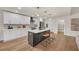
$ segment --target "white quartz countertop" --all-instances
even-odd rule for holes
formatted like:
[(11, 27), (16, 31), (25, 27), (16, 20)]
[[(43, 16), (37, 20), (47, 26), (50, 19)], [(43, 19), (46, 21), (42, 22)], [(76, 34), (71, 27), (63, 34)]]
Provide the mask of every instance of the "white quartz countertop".
[(29, 30), (29, 32), (38, 33), (43, 32), (49, 30), (49, 28), (45, 28), (47, 29), (39, 30), (40, 29), (33, 30)]

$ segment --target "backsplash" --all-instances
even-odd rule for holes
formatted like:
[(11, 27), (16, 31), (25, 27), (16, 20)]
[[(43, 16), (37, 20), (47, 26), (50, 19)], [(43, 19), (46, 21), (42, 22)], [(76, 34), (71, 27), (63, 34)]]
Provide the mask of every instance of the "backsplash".
[(4, 29), (14, 29), (25, 28), (30, 28), (30, 25), (21, 25), (17, 24), (19, 25), (13, 24), (6, 24), (5, 26), (4, 24)]

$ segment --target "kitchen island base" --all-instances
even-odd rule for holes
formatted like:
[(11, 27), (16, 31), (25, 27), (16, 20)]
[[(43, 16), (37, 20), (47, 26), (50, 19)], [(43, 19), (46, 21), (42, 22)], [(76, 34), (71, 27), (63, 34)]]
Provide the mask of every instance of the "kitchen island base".
[[(41, 32), (36, 33), (29, 31), (28, 34), (28, 41), (30, 45), (34, 47), (35, 46), (42, 41), (49, 37), (50, 37), (50, 30), (46, 30)], [(47, 37), (43, 36), (46, 32), (47, 33), (49, 34)]]

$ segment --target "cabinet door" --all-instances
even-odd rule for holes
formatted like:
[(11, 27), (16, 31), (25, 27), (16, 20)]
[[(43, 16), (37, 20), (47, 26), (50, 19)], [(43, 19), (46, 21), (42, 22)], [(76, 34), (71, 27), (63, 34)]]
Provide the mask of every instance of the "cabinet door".
[(19, 25), (20, 24), (30, 24), (30, 17), (26, 17), (26, 16), (19, 15), (18, 18)]
[(25, 17), (25, 22), (26, 24), (30, 24), (30, 17), (26, 17), (25, 15), (24, 19)]
[(12, 18), (14, 18), (10, 21), (12, 21), (12, 24), (20, 24), (21, 16), (17, 14), (12, 14)]
[(14, 14), (11, 13), (9, 17), (10, 19), (10, 23), (12, 24), (16, 24), (17, 22), (17, 16), (18, 15)]
[(16, 24), (16, 23), (17, 19), (16, 21), (17, 15), (15, 14), (7, 12), (2, 13), (5, 15), (3, 15), (4, 17), (4, 24)]
[(5, 12), (3, 14), (4, 24), (11, 24), (11, 22), (12, 18), (11, 18), (9, 13)]
[(25, 16), (13, 13), (5, 12), (4, 13), (4, 24), (30, 24), (30, 17)]
[(42, 42), (42, 37), (41, 33), (38, 33), (34, 35), (33, 42), (34, 45), (38, 44), (41, 40)]
[(22, 24), (26, 24), (25, 17), (26, 16), (20, 16), (20, 23)]

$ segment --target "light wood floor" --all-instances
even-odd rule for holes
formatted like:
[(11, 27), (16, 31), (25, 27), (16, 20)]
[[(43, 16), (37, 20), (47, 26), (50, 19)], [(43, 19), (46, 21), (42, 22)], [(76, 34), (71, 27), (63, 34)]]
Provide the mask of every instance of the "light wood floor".
[(75, 38), (73, 37), (68, 36), (64, 36), (64, 34), (63, 33), (59, 33), (56, 37), (55, 41), (54, 39), (53, 42), (46, 47), (45, 47), (41, 44), (45, 42), (43, 41), (34, 47), (30, 46), (28, 43), (27, 37), (25, 37), (14, 40), (2, 43), (0, 41), (0, 51), (78, 51), (78, 49), (75, 42)]

